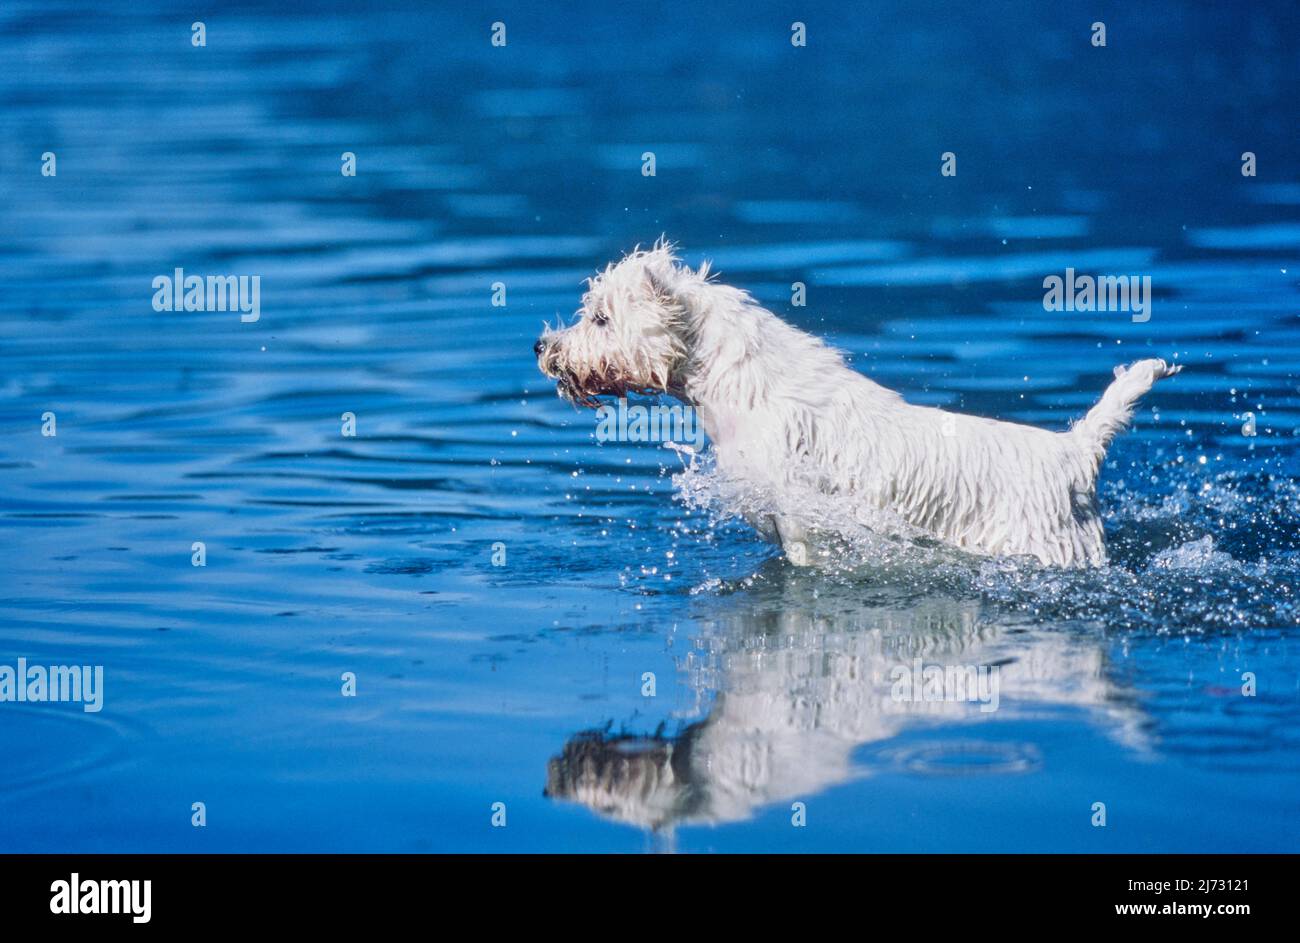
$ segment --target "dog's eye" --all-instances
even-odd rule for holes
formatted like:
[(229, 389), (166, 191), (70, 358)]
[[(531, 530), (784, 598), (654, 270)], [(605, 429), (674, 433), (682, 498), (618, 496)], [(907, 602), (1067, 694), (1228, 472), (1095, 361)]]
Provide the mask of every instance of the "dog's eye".
[(593, 321), (598, 326), (606, 326), (609, 320), (608, 316), (603, 313), (598, 313), (593, 314)]

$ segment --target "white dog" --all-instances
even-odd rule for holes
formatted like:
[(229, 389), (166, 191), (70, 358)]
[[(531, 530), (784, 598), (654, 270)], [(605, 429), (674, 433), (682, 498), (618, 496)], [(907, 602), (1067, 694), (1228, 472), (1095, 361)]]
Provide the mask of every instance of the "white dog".
[(534, 348), (542, 372), (557, 380), (560, 396), (591, 407), (600, 395), (624, 396), (631, 391), (670, 394), (694, 408), (713, 445), (719, 472), (776, 498), (771, 512), (745, 516), (766, 538), (779, 541), (792, 563), (807, 564), (812, 525), (800, 517), (795, 495), (812, 491), (859, 509), (890, 514), (916, 535), (929, 535), (968, 551), (991, 555), (1031, 555), (1048, 564), (1071, 566), (1105, 564), (1105, 544), (1095, 496), (1097, 475), (1109, 443), (1130, 419), (1136, 402), (1157, 381), (1182, 369), (1155, 358), (1115, 368), (1116, 378), (1085, 417), (1063, 433), (908, 404), (898, 395), (847, 367), (838, 352), (766, 311), (748, 293), (710, 280), (707, 262), (696, 272), (682, 264), (662, 239), (651, 251), (635, 251), (588, 282), (579, 320), (562, 330), (546, 330)]

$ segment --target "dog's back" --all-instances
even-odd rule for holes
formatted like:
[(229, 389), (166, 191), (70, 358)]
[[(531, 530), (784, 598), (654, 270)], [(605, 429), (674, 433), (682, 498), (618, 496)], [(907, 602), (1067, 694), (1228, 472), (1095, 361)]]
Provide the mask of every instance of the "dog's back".
[[(1031, 555), (1045, 563), (1064, 566), (1100, 566), (1106, 562), (1104, 535), (1096, 498), (1096, 480), (1106, 448), (1131, 417), (1136, 400), (1158, 379), (1178, 372), (1157, 359), (1118, 369), (1117, 378), (1095, 407), (1067, 433), (907, 404), (895, 393), (846, 368), (837, 382), (798, 386), (799, 404), (767, 402), (767, 410), (787, 417), (785, 424), (743, 423), (737, 451), (759, 456), (782, 456), (780, 461), (741, 463), (745, 477), (789, 490), (786, 503), (759, 529), (791, 550), (825, 525), (824, 521), (810, 522), (800, 514), (801, 495), (810, 489), (840, 497), (845, 517), (859, 520), (862, 507), (888, 512), (909, 526), (965, 550), (989, 555)], [(816, 390), (834, 388), (834, 393), (818, 397)]]

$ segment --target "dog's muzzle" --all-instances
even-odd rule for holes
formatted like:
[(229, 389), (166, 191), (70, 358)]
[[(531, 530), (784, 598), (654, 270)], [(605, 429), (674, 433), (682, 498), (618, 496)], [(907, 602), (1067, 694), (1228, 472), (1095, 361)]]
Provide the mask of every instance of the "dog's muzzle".
[(558, 351), (550, 339), (546, 337), (540, 337), (534, 344), (532, 349), (537, 361), (538, 367), (541, 372), (551, 378), (559, 379), (561, 374), (560, 365), (558, 361)]
[(600, 405), (599, 396), (626, 397), (630, 391), (651, 395), (662, 391), (632, 385), (619, 374), (606, 368), (577, 378), (563, 361), (561, 349), (553, 340), (543, 337), (534, 344), (533, 348), (540, 372), (557, 381), (557, 392), (562, 398), (579, 406), (596, 408)]
[(579, 388), (575, 381), (562, 370), (555, 355), (556, 351), (546, 337), (538, 339), (533, 346), (533, 352), (536, 358), (539, 370), (548, 377), (557, 380), (557, 392), (562, 398), (580, 405), (594, 405), (594, 398)]

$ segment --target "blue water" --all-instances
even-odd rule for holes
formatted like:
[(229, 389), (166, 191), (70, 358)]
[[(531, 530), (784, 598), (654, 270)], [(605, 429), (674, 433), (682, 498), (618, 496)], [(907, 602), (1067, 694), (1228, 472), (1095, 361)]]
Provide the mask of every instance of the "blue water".
[[(105, 706), (0, 703), (0, 850), (1300, 851), (1300, 461), (1300, 161), (1295, 146), (1299, 29), (1288, 4), (811, 4), (807, 48), (792, 47), (788, 4), (423, 5), (234, 6), (207, 14), (207, 47), (190, 46), (191, 5), (137, 2), (121, 12), (19, 0), (0, 10), (0, 663), (103, 665)], [(832, 572), (797, 570), (696, 490), (703, 482), (657, 444), (596, 442), (593, 416), (559, 401), (529, 350), (542, 321), (573, 313), (586, 275), (663, 232), (800, 327), (832, 339), (860, 370), (917, 401), (1061, 430), (1099, 395), (1116, 363), (1158, 355), (1187, 365), (1151, 395), (1109, 456), (1100, 490), (1113, 564), (1101, 572), (1069, 573), (1002, 561), (885, 562), (849, 553)], [(891, 701), (890, 670), (919, 656), (928, 664), (998, 665), (999, 709)], [(1153, 316), (1043, 311), (1042, 278), (1065, 270), (1152, 276)], [(152, 279), (175, 270), (261, 276), (261, 316), (152, 310)], [(790, 307), (791, 282), (808, 284), (808, 307)], [(939, 175), (942, 152), (957, 153), (957, 177)], [(1097, 19), (1108, 24), (1105, 49), (1087, 41)], [(492, 21), (507, 23), (507, 46), (489, 44)], [(1242, 152), (1257, 154), (1258, 177), (1241, 176)], [(57, 154), (57, 177), (40, 176), (45, 151)], [(643, 152), (656, 152), (657, 176), (641, 176)], [(508, 286), (505, 308), (490, 305), (494, 281)], [(342, 152), (356, 154), (356, 177), (340, 174)]]

